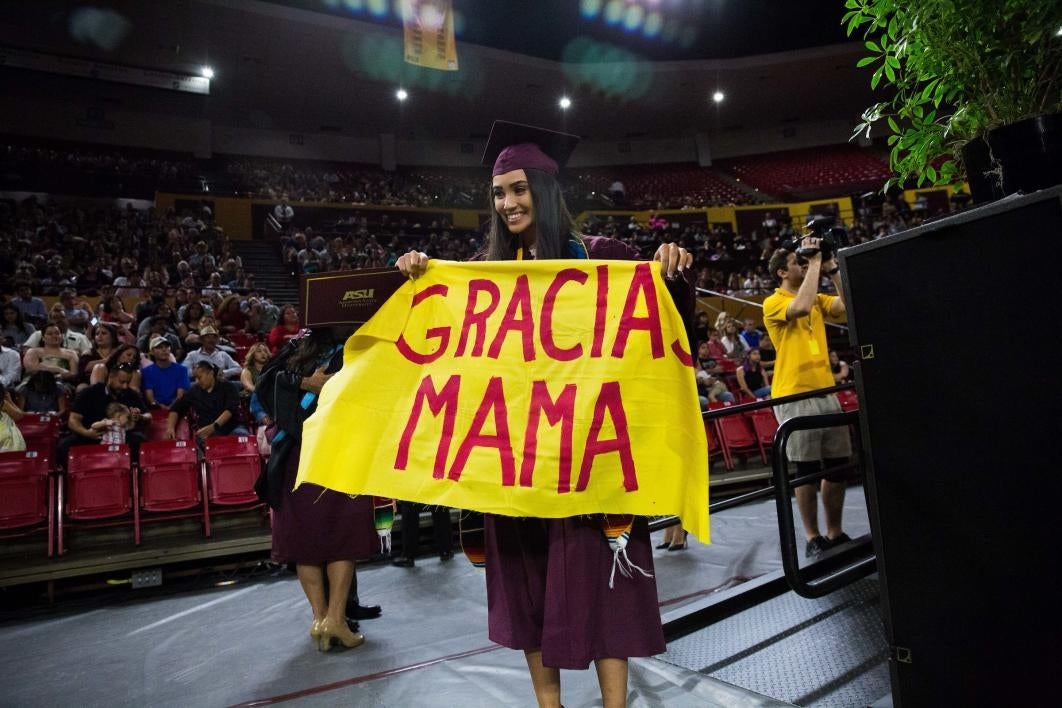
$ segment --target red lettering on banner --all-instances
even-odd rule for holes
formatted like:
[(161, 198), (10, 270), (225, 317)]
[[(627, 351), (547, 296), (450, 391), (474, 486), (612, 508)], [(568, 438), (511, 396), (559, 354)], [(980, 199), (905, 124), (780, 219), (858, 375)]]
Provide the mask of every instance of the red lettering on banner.
[[(617, 335), (612, 352), (612, 358), (623, 358), (629, 334), (633, 330), (642, 330), (649, 333), (653, 358), (658, 359), (664, 357), (664, 349), (658, 301), (649, 263), (640, 263), (635, 269), (617, 331)], [(640, 299), (644, 299), (647, 312), (646, 317), (637, 317), (634, 313)]]
[[(488, 351), (488, 357), (495, 359), (499, 357), (501, 348), (508, 333), (514, 331), (520, 332), (522, 336), (523, 357), (526, 362), (535, 360), (536, 356), (533, 337), (534, 325), (528, 276), (524, 274), (517, 277), (513, 290), (512, 295), (497, 333)], [(521, 316), (517, 317), (518, 310)]]
[[(461, 330), (461, 336), (455, 353), (458, 357), (464, 355), (470, 332), (475, 328), (475, 341), (472, 348), (471, 356), (476, 357), (482, 356), (487, 319), (494, 313), (500, 301), (500, 290), (497, 284), (492, 281), (484, 279), (474, 279), (469, 282), (468, 297)], [(481, 292), (487, 293), (490, 299), (486, 307), (480, 311), (474, 310)]]
[(543, 349), (547, 356), (556, 361), (571, 361), (582, 356), (583, 347), (578, 343), (569, 348), (558, 347), (553, 338), (553, 312), (560, 289), (568, 282), (576, 282), (584, 285), (589, 276), (584, 272), (570, 267), (558, 273), (547, 289), (544, 297), (540, 322), (540, 337)]
[(608, 286), (608, 265), (598, 265), (597, 270), (597, 285), (594, 336), (591, 351), (591, 357), (599, 359), (602, 355), (604, 338), (606, 326), (606, 321)]
[[(400, 335), (395, 344), (399, 352), (408, 360), (417, 364), (426, 364), (435, 361), (444, 354), (450, 339), (450, 327), (434, 327), (426, 330), (425, 339), (439, 338), (440, 342), (439, 347), (433, 352), (425, 354), (414, 351), (405, 340), (404, 335)], [(448, 287), (443, 284), (437, 284), (415, 294), (412, 303), (412, 307), (416, 307), (421, 302), (427, 298), (436, 295), (440, 295), (444, 297), (448, 294)]]
[[(459, 447), (447, 477), (454, 482), (458, 482), (472, 450), (476, 447), (491, 447), (498, 450), (501, 462), (503, 486), (515, 486), (515, 463), (507, 416), (507, 410), (501, 377), (491, 377), (481, 402), (475, 414), (469, 431)], [(488, 416), (493, 411), (495, 435), (483, 434), (483, 428)]]
[(533, 381), (532, 388), (529, 415), (524, 437), (525, 441), (520, 474), (520, 487), (531, 487), (533, 474), (537, 455), (537, 441), (541, 415), (545, 414), (548, 425), (555, 426), (561, 422), (559, 459), (558, 493), (570, 492), (570, 485), (572, 462), (572, 444), (576, 390), (576, 384), (567, 384), (555, 401), (551, 397), (545, 381)]
[(445, 410), (442, 435), (436, 452), (433, 475), (438, 480), (444, 476), (445, 464), (454, 430), (461, 376), (452, 374), (440, 392), (435, 390), (430, 374), (423, 379), (416, 393), (412, 411), (401, 436), (394, 467), (400, 470), (405, 470), (408, 464), (409, 448), (423, 409), (426, 402), (432, 415), (437, 417)]
[(672, 344), (672, 351), (683, 365), (689, 367), (693, 367), (693, 361), (692, 354), (686, 351), (682, 344), (682, 338), (675, 340)]
[[(584, 491), (589, 483), (591, 469), (595, 456), (614, 452), (619, 454), (623, 478), (624, 489), (628, 492), (638, 490), (638, 484), (625, 412), (623, 406), (618, 382), (603, 382), (595, 405), (591, 427), (588, 434), (584, 454), (575, 491)], [(610, 440), (603, 440), (599, 438), (606, 413), (611, 417), (617, 436)]]

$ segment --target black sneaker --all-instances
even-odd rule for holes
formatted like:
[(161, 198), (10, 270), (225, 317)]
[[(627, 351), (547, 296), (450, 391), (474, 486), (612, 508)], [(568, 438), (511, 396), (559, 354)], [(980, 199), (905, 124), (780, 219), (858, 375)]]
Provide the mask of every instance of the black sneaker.
[(414, 558), (401, 557), (397, 557), (392, 560), (392, 565), (399, 567), (403, 567), (407, 568), (414, 567), (415, 563)]
[(836, 538), (832, 539), (826, 539), (829, 548), (832, 548), (843, 545), (852, 541), (852, 540), (847, 534), (843, 533)]
[(816, 536), (807, 542), (805, 553), (806, 558), (811, 559), (819, 556), (831, 547), (830, 541), (821, 536)]

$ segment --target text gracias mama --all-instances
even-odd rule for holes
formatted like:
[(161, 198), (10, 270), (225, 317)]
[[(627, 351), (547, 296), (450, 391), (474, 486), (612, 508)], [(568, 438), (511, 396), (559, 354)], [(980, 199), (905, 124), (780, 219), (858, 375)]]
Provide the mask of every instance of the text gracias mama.
[[(495, 329), (487, 322), (502, 303), (500, 286), (488, 279), (469, 279), (460, 335), (454, 347), (453, 326), (427, 327), (423, 341), (435, 345), (425, 352), (414, 349), (403, 335), (396, 342), (397, 351), (412, 364), (427, 365), (445, 356), (498, 359), (507, 336), (519, 337), (525, 363), (535, 360), (539, 353), (558, 362), (573, 362), (581, 359), (624, 358), (631, 333), (642, 332), (648, 336), (653, 360), (667, 356), (658, 299), (649, 262), (636, 265), (628, 286), (622, 313), (614, 327), (614, 337), (607, 330), (609, 266), (597, 265), (593, 284), (586, 271), (572, 268), (559, 271), (547, 288), (536, 313), (527, 275), (517, 276), (503, 316)], [(435, 446), (433, 478), (458, 481), (474, 448), (493, 448), (500, 457), (502, 485), (530, 487), (536, 462), (538, 434), (543, 416), (551, 427), (560, 426), (558, 494), (571, 491), (574, 416), (578, 392), (576, 383), (567, 383), (556, 397), (552, 396), (545, 380), (533, 380), (518, 476), (509, 419), (509, 409), (501, 377), (490, 377), (467, 434), (461, 439), (449, 470), (446, 466), (455, 427), (462, 376), (453, 373), (440, 388), (430, 374), (421, 380), (398, 446), (394, 468), (401, 471), (407, 468), (411, 443), (426, 407), (434, 417), (443, 416), (442, 433)], [(638, 482), (619, 381), (602, 381), (596, 392), (592, 420), (586, 438), (575, 491), (585, 491), (596, 456), (618, 454), (626, 492), (638, 490)], [(591, 341), (562, 346), (555, 340), (553, 329), (556, 302), (562, 287), (586, 286), (595, 297), (594, 326)], [(412, 308), (434, 297), (451, 297), (449, 286), (436, 283), (415, 294)], [(669, 349), (683, 365), (692, 367), (692, 356), (685, 350), (684, 335), (670, 343)], [(611, 420), (615, 438), (600, 437), (607, 417)], [(488, 419), (492, 421), (494, 433), (486, 433)]]

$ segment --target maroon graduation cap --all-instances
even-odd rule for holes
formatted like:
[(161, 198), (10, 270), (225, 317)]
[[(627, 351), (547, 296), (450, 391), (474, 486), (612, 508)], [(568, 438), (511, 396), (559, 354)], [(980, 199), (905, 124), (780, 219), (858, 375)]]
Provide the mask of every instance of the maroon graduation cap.
[(536, 169), (557, 176), (559, 170), (568, 160), (579, 141), (579, 136), (527, 125), (498, 120), (494, 122), (482, 160), (484, 166), (492, 166), (492, 177), (519, 169)]

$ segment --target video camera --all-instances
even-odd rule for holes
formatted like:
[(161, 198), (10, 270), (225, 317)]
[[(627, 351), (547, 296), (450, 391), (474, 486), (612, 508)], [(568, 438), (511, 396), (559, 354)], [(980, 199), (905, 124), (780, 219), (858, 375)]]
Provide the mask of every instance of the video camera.
[(830, 215), (809, 215), (806, 228), (809, 232), (806, 236), (812, 236), (820, 239), (820, 245), (819, 249), (800, 247), (803, 236), (798, 236), (782, 244), (782, 248), (797, 253), (798, 259), (805, 259), (821, 250), (823, 261), (830, 260), (838, 249), (850, 245), (847, 231), (842, 228), (835, 226), (835, 217)]

